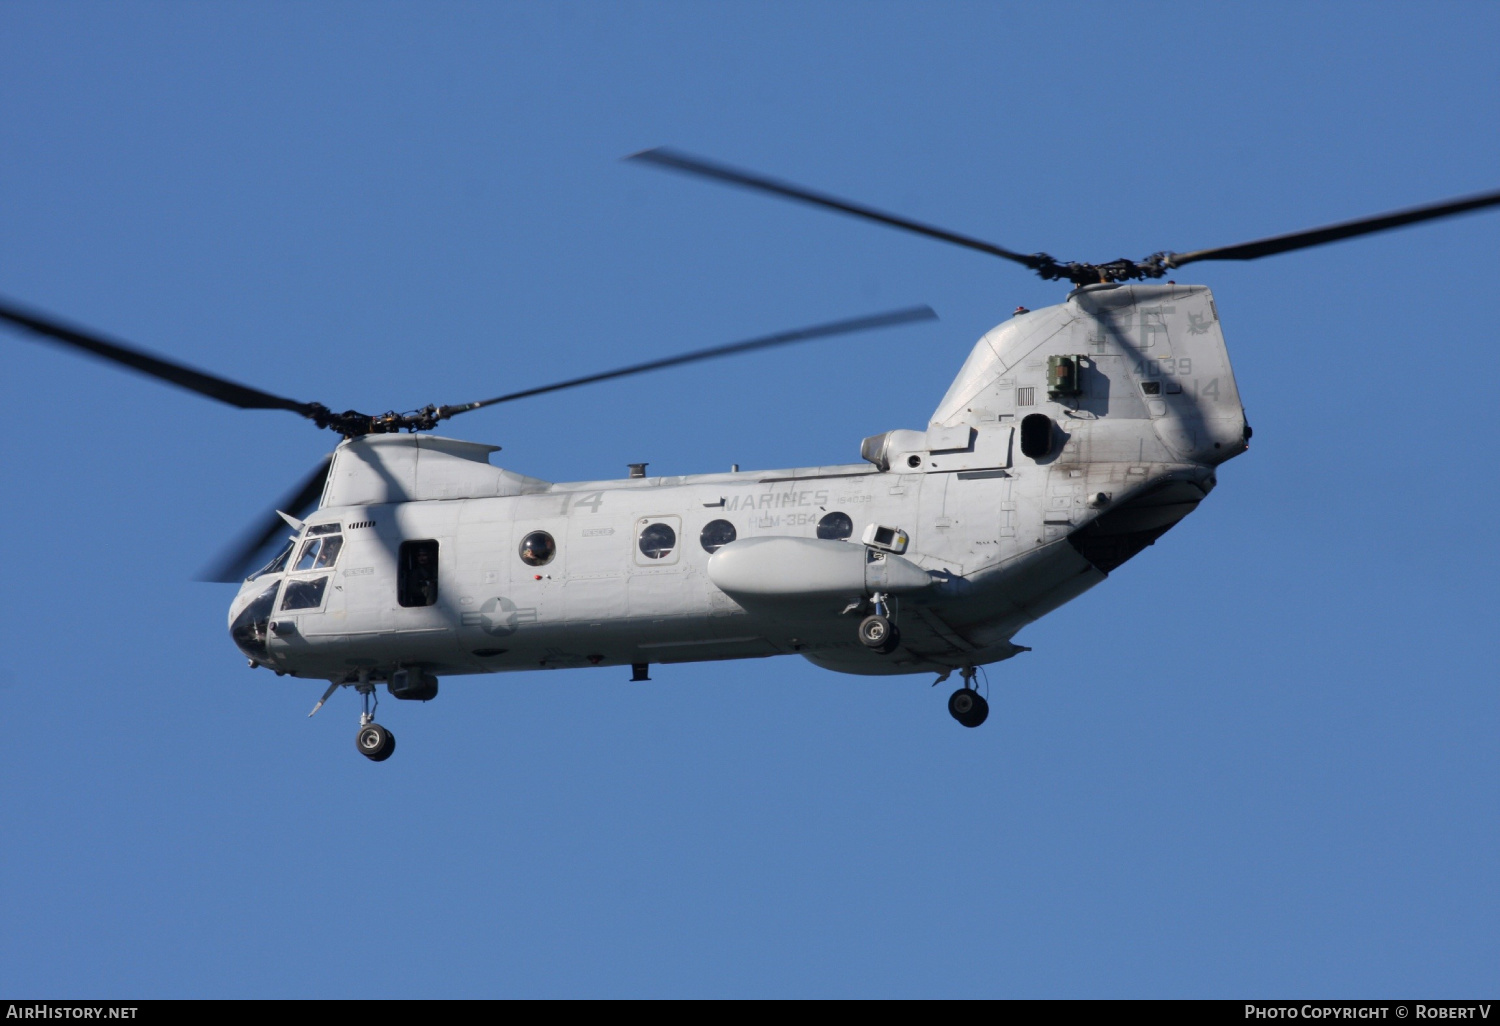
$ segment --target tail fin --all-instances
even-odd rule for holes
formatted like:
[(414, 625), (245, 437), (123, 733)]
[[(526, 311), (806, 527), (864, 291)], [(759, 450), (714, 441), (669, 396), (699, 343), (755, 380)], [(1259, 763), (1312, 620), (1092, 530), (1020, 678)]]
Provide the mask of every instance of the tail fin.
[[(1032, 406), (1044, 410), (1048, 399), (1059, 400), (1074, 415), (1096, 420), (1149, 422), (1153, 449), (1159, 441), (1169, 459), (1213, 465), (1244, 451), (1248, 430), (1210, 289), (1201, 285), (1091, 285), (1074, 291), (1063, 304), (1034, 312), (1022, 312), (982, 337), (932, 418), (934, 425), (949, 426), (1024, 417)], [(1124, 433), (1108, 432), (1122, 442), (1141, 433), (1127, 429)], [(1095, 460), (1115, 458), (1101, 450), (1092, 455)], [(1122, 450), (1118, 459), (1139, 458)]]

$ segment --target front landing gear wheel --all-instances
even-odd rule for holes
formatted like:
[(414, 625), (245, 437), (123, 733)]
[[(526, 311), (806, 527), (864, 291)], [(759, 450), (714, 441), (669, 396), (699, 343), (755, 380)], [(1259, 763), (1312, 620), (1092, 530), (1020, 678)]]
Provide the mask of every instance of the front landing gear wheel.
[(879, 615), (871, 615), (862, 620), (859, 626), (859, 639), (863, 645), (881, 654), (887, 654), (895, 650), (899, 643), (900, 637), (899, 630), (887, 617)]
[(962, 725), (969, 728), (979, 727), (987, 718), (989, 710), (987, 701), (974, 689), (964, 687), (954, 692), (950, 697), (948, 707), (950, 714)]
[(386, 761), (393, 753), (396, 746), (395, 737), (390, 731), (378, 724), (371, 722), (360, 727), (356, 740), (357, 750), (374, 762)]

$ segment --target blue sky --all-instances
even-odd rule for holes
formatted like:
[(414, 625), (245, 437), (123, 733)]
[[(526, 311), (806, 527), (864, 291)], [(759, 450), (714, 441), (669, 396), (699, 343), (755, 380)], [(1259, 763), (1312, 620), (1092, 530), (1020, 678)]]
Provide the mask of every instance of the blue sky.
[[(193, 583), (192, 574), (323, 454), (333, 439), (284, 414), (239, 412), (5, 332), (0, 338), (10, 435), (0, 506), (0, 908), (0, 995), (135, 996), (1476, 996), (1500, 984), (1496, 631), (1494, 266), (1500, 254), (1500, 214), (1490, 213), (1253, 263), (1199, 265), (1183, 278), (1212, 285), (1256, 438), (1198, 512), (1103, 585), (1019, 635), (1034, 651), (989, 671), (992, 716), (975, 732), (956, 726), (927, 678), (841, 678), (796, 659), (657, 668), (646, 686), (617, 669), (450, 680), (430, 705), (381, 709), (402, 749), (378, 767), (354, 753), (355, 699), (343, 693), (308, 721), (320, 687), (247, 670), (224, 629), (232, 587)], [(669, 143), (1002, 243), (1089, 261), (1219, 245), (1500, 186), (1500, 10), (1492, 5), (717, 4), (573, 5), (10, 3), (0, 15), (0, 293), (284, 395), (370, 409), (465, 401), (597, 368), (910, 303), (931, 302), (942, 322), (634, 379), (471, 414), (452, 433), (505, 446), (494, 462), (553, 481), (618, 476), (635, 460), (665, 474), (854, 461), (863, 435), (923, 425), (975, 340), (1016, 306), (1058, 303), (1066, 290), (973, 252), (619, 163), (624, 153)]]

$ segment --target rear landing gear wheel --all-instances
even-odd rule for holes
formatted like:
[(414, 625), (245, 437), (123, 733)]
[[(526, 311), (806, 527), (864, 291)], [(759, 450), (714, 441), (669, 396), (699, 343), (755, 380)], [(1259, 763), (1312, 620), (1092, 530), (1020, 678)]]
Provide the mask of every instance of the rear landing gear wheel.
[(887, 654), (895, 650), (899, 643), (900, 637), (899, 630), (887, 617), (880, 615), (871, 615), (862, 620), (859, 626), (859, 639), (863, 645), (881, 654)]
[(357, 748), (361, 754), (375, 762), (385, 761), (393, 754), (396, 744), (394, 735), (384, 727), (374, 722), (370, 722), (360, 727), (356, 740)]
[(950, 714), (962, 725), (969, 728), (979, 727), (987, 718), (989, 710), (987, 701), (975, 689), (964, 687), (954, 692), (950, 697), (948, 707)]

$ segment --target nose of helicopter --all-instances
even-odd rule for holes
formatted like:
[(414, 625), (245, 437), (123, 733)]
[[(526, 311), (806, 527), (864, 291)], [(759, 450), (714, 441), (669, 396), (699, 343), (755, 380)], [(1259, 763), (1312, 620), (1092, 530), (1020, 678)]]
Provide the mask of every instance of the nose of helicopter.
[(253, 582), (246, 581), (241, 584), (228, 609), (228, 623), (232, 626), (237, 616), (252, 599), (256, 592), (251, 586)]
[(267, 642), (270, 616), (280, 582), (280, 577), (268, 580), (253, 578), (245, 582), (231, 604), (228, 615), (229, 632), (236, 646), (254, 663), (264, 662), (268, 656)]

